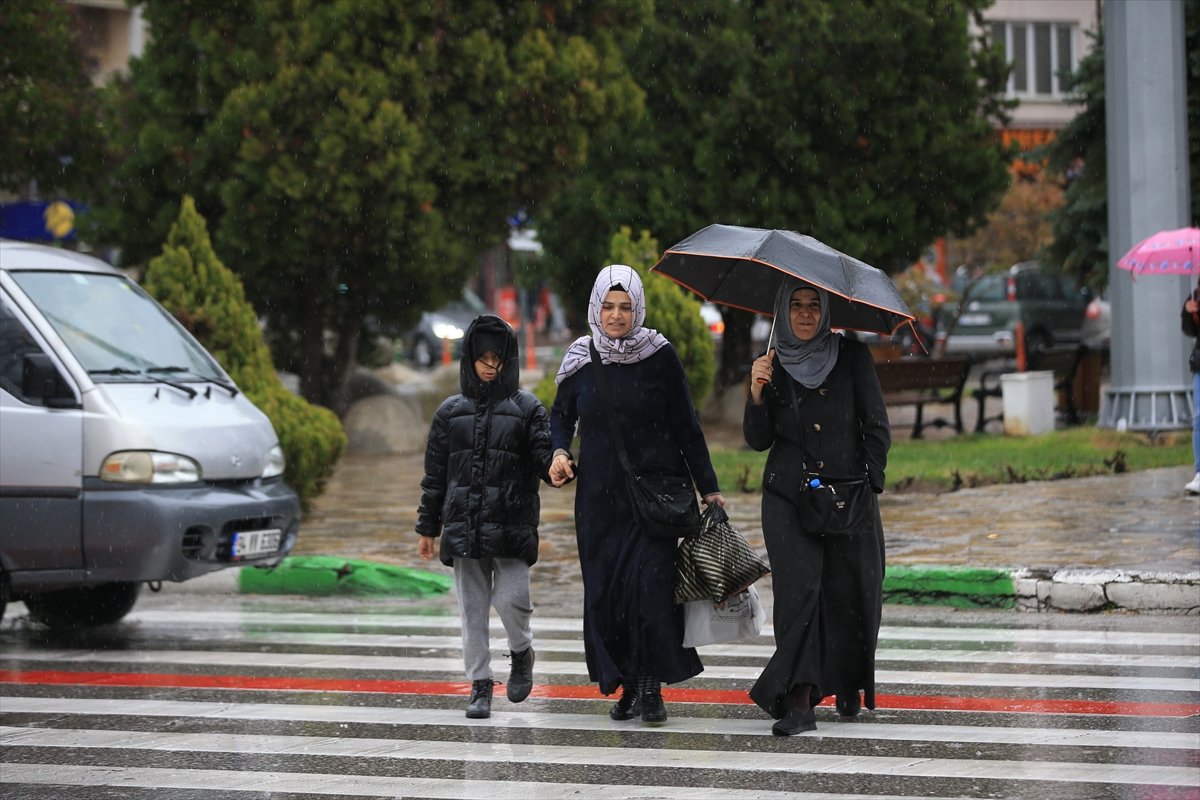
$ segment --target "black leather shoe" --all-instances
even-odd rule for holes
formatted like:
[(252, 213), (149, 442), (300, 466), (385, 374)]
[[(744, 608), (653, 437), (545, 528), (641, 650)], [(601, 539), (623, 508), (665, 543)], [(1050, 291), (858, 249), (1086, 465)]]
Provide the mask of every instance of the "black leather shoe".
[(510, 702), (519, 703), (527, 698), (533, 686), (532, 669), (534, 661), (534, 649), (530, 647), (519, 653), (511, 652), (511, 672), (506, 688), (507, 697)]
[(490, 717), (492, 695), (494, 682), (490, 679), (480, 679), (472, 682), (472, 689), (465, 717), (473, 719), (482, 719)]
[(797, 709), (790, 710), (782, 719), (775, 722), (772, 728), (772, 733), (777, 736), (793, 736), (804, 732), (816, 730), (815, 712), (811, 707), (805, 710)]
[(667, 719), (667, 714), (660, 690), (656, 688), (642, 692), (639, 699), (641, 708), (641, 718), (643, 723), (655, 725), (664, 723)]
[(857, 690), (851, 694), (837, 694), (836, 699), (836, 706), (838, 714), (844, 718), (850, 718), (857, 717), (861, 709), (861, 699)]
[(616, 721), (623, 721), (632, 719), (640, 713), (640, 709), (637, 700), (636, 690), (632, 687), (628, 685), (623, 685), (622, 694), (618, 701), (611, 708), (609, 714), (610, 718)]

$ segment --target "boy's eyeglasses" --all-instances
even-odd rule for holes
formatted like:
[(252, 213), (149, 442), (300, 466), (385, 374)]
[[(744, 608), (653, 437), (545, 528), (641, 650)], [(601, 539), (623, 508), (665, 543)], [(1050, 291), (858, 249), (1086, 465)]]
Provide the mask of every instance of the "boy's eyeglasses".
[(497, 361), (493, 363), (482, 358), (476, 359), (476, 362), (496, 371), (500, 371), (503, 365), (502, 362)]

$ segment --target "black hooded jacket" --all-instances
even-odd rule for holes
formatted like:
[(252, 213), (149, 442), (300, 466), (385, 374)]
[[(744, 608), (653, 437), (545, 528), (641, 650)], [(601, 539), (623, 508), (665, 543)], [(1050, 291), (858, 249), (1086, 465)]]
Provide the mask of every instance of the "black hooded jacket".
[[(539, 479), (547, 480), (552, 453), (548, 413), (534, 394), (519, 388), (519, 364), (517, 340), (511, 328), (497, 316), (483, 315), (474, 320), (465, 335), (460, 362), (461, 393), (445, 400), (435, 413), (427, 443), (421, 501), (416, 526), (418, 535), (442, 537), (440, 560), (449, 567), (455, 558), (507, 557), (521, 559), (532, 566), (538, 557)], [(503, 366), (496, 379), (486, 383), (478, 379), (473, 364), (484, 348), (479, 348), (479, 341), (502, 342), (500, 356)]]

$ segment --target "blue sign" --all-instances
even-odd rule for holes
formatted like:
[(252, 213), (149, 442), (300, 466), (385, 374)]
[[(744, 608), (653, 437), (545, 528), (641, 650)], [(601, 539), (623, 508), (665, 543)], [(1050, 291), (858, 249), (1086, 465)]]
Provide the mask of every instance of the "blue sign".
[(66, 241), (76, 239), (76, 228), (75, 221), (78, 215), (86, 211), (86, 206), (72, 201), (56, 200), (52, 201), (23, 201), (0, 204), (0, 238), (27, 241)]

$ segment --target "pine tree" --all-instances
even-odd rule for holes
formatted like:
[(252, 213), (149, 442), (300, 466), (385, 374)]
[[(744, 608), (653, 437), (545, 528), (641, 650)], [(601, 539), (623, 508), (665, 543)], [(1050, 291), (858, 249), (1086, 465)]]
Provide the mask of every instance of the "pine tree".
[(171, 229), (161, 255), (151, 260), (142, 285), (211, 353), (250, 400), (270, 418), (287, 459), (284, 479), (297, 493), (306, 508), (321, 491), (323, 480), (331, 473), (346, 444), (346, 437), (336, 416), (327, 409), (312, 405), (285, 389), (277, 374), (254, 313), (238, 277), (222, 263), (213, 249), (206, 224), (189, 195), (184, 197), (178, 218)]

